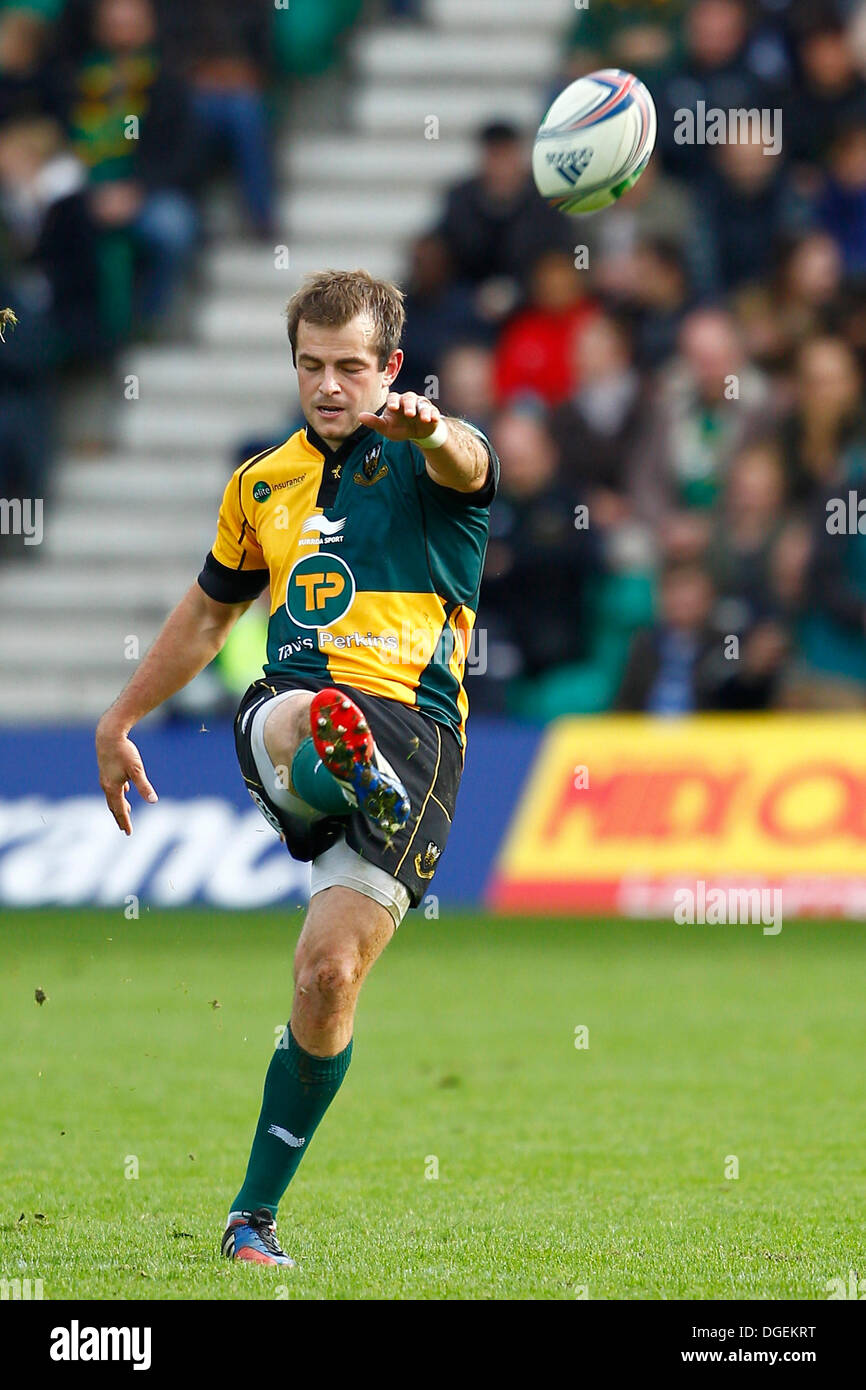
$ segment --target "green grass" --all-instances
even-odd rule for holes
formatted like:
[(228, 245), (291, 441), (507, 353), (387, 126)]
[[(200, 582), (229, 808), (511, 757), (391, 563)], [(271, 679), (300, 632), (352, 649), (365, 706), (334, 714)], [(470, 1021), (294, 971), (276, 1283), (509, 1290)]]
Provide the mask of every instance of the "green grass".
[[(289, 1013), (291, 955), (300, 915), (146, 912), (134, 922), (113, 911), (4, 914), (0, 1102), (0, 1275), (43, 1279), (45, 1298), (574, 1298), (582, 1285), (590, 1298), (823, 1298), (827, 1279), (866, 1269), (861, 1211), (866, 1172), (863, 1007), (866, 936), (857, 925), (789, 925), (774, 939), (755, 928), (518, 921), (444, 911), (438, 923), (413, 913), (376, 967), (362, 994), (352, 1069), (280, 1209), (280, 1234), (300, 1266), (291, 1272), (228, 1265), (216, 1255), (225, 1212), (242, 1175), (275, 1030)], [(589, 1027), (589, 1049), (574, 1047), (576, 1025)], [(128, 1154), (138, 1158), (138, 1179), (123, 1176)], [(728, 1155), (739, 1160), (739, 1179), (725, 1179)], [(430, 1155), (438, 1158), (438, 1181), (424, 1177)]]

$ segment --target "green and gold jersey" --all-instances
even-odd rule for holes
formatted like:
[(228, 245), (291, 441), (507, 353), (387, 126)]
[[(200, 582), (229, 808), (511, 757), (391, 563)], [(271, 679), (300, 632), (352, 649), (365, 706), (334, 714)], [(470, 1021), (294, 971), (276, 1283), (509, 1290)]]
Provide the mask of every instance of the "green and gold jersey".
[(435, 483), (427, 473), (424, 453), (412, 443), (393, 443), (363, 425), (333, 452), (309, 425), (278, 446), (254, 457), (235, 472), (224, 493), (215, 543), (198, 580), (205, 592), (220, 602), (240, 602), (257, 596), (271, 583), (266, 675), (315, 676), (410, 705), (452, 728), (464, 746), (468, 701), (463, 683), (488, 536), (489, 507), (498, 481), (498, 459), (482, 434), (491, 461), (484, 489), (467, 495)]

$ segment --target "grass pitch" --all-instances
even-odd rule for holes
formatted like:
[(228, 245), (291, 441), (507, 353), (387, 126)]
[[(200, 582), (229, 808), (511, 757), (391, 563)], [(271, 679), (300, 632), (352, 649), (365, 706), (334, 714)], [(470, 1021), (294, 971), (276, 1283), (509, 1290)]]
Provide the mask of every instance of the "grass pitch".
[(778, 937), (764, 938), (759, 927), (515, 921), (444, 911), (438, 922), (413, 913), (372, 973), (362, 995), (352, 1068), (280, 1208), (280, 1239), (300, 1263), (295, 1272), (230, 1265), (217, 1257), (224, 1216), (243, 1174), (270, 1051), (289, 1010), (291, 955), (301, 915), (146, 911), (134, 922), (115, 911), (4, 913), (0, 1085), (0, 1276), (43, 1280), (44, 1298), (503, 1298), (604, 1299), (825, 1298), (828, 1279), (866, 1273), (862, 1213), (866, 1158), (863, 1087), (865, 935), (857, 925), (787, 925)]

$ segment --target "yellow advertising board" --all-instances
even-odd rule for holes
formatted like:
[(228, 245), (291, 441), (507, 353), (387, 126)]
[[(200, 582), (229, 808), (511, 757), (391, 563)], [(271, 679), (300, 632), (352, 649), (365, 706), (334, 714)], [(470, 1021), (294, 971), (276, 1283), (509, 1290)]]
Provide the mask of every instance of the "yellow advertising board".
[(848, 714), (712, 716), (673, 719), (621, 716), (556, 721), (547, 731), (503, 843), (487, 896), (499, 909), (668, 915), (672, 892), (697, 880), (728, 886), (773, 886), (783, 889), (787, 916), (815, 913), (866, 917), (866, 716)]

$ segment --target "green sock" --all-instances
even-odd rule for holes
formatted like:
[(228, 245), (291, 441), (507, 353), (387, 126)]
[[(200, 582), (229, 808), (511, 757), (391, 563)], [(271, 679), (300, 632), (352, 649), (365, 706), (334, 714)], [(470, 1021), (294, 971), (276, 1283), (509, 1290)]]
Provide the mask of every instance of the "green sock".
[(312, 737), (307, 737), (296, 750), (291, 767), (291, 780), (298, 796), (319, 811), (329, 814), (349, 814), (353, 808), (336, 778), (324, 765), (315, 749)]
[(351, 1060), (352, 1040), (337, 1056), (321, 1058), (313, 1056), (300, 1047), (288, 1025), (270, 1063), (265, 1079), (262, 1105), (243, 1186), (232, 1204), (231, 1211), (252, 1211), (265, 1206), (276, 1216), (278, 1204), (308, 1147), (313, 1134), (340, 1086)]

